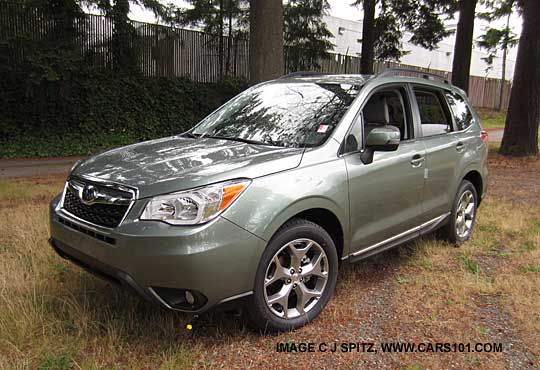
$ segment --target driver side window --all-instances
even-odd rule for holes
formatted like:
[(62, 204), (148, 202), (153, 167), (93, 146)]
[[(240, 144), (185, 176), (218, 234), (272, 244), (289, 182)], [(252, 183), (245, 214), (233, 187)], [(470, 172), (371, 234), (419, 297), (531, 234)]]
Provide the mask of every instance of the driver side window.
[[(401, 137), (401, 141), (407, 140), (412, 138), (411, 131), (412, 133), (409, 109), (406, 109), (407, 102), (405, 89), (398, 87), (393, 87), (375, 92), (364, 106), (361, 113), (358, 117), (346, 139), (345, 146), (345, 153), (355, 152), (361, 149), (362, 144), (370, 133), (375, 127), (389, 126), (396, 126), (400, 131)], [(362, 120), (364, 123), (364, 134), (362, 137)]]

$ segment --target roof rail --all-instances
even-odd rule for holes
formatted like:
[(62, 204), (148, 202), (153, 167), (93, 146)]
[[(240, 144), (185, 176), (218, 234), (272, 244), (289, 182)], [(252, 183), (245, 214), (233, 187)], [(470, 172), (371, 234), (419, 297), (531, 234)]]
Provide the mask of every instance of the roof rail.
[(448, 80), (442, 76), (435, 74), (418, 70), (411, 69), (391, 68), (393, 69), (388, 69), (378, 74), (376, 77), (382, 77), (398, 75), (413, 77), (408, 74), (414, 74), (418, 76), (427, 80), (431, 80), (433, 81), (438, 80), (446, 84), (450, 84)]
[(289, 78), (298, 77), (308, 77), (315, 76), (328, 75), (329, 73), (318, 72), (312, 71), (297, 71), (299, 72), (295, 72), (284, 75), (278, 78), (279, 79)]

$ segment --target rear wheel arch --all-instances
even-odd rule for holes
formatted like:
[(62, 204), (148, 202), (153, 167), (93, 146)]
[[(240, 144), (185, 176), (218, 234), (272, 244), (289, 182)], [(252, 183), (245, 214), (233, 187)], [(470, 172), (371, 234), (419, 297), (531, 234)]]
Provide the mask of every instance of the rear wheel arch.
[(483, 193), (483, 187), (484, 185), (482, 176), (479, 171), (475, 170), (469, 170), (462, 179), (463, 182), (463, 180), (467, 180), (471, 182), (475, 188), (478, 197), (477, 198), (477, 206), (480, 205)]

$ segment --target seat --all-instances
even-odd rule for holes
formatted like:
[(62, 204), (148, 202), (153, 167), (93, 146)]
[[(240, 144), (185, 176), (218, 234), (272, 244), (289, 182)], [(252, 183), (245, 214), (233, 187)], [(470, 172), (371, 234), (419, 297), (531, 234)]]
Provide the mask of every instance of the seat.
[(385, 126), (389, 124), (389, 112), (386, 97), (382, 95), (375, 95), (370, 99), (366, 105), (363, 110), (363, 114), (365, 131), (365, 137), (376, 127)]
[(400, 131), (401, 140), (405, 140), (405, 132), (406, 134), (405, 125), (405, 119), (404, 115), (403, 108), (401, 101), (397, 95), (393, 96), (387, 97), (387, 103), (389, 114), (389, 125), (397, 127)]

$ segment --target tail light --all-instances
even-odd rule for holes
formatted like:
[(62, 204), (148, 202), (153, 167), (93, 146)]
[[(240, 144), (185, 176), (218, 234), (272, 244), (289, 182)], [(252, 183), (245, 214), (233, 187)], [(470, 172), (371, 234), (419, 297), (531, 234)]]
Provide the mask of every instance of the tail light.
[(481, 138), (483, 142), (487, 142), (488, 138), (488, 134), (487, 132), (483, 130), (482, 132), (481, 130)]

